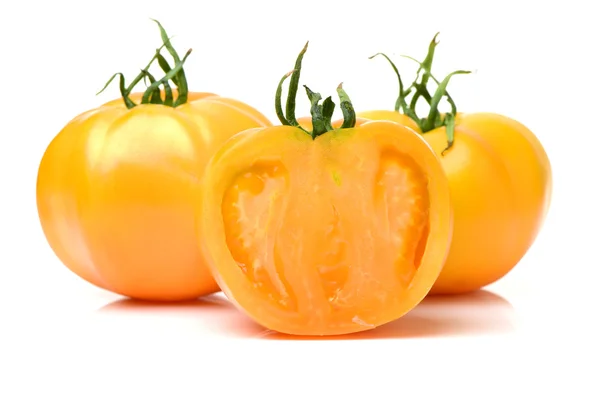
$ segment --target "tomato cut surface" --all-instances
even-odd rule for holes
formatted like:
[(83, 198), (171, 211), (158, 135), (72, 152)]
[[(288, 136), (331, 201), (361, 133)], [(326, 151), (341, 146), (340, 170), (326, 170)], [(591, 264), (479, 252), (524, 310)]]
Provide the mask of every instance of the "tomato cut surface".
[(313, 139), (299, 128), (284, 126), (248, 131), (229, 139), (207, 167), (199, 228), (205, 254), (215, 277), (223, 292), (260, 324), (279, 332), (308, 335), (344, 334), (370, 329), (400, 317), (414, 307), (428, 292), (440, 272), (449, 247), (452, 221), (448, 183), (434, 153), (422, 138), (412, 130), (390, 122), (370, 122), (355, 128), (334, 130)]

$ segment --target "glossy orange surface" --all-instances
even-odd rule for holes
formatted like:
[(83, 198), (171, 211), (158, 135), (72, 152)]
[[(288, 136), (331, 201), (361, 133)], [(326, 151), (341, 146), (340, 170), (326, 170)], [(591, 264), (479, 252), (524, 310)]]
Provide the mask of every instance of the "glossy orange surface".
[(277, 332), (300, 335), (323, 335), (342, 334), (368, 330), (401, 317), (421, 301), (435, 282), (446, 258), (452, 230), (452, 216), (447, 178), (433, 151), (417, 133), (392, 122), (371, 122), (355, 128), (332, 130), (314, 139), (296, 127), (280, 126), (246, 131), (227, 141), (206, 168), (205, 189), (198, 195), (197, 220), (201, 245), (215, 277), (228, 297), (258, 323)]
[[(224, 98), (208, 93), (190, 93), (188, 102), (175, 108), (157, 104), (143, 104), (127, 110), (121, 98), (82, 114), (71, 120), (50, 143), (40, 163), (37, 180), (37, 204), (40, 222), (48, 242), (58, 257), (70, 270), (94, 285), (129, 297), (148, 300), (182, 300), (195, 298), (219, 290), (198, 248), (194, 225), (194, 194), (202, 184), (201, 180), (207, 160), (225, 140), (244, 129), (272, 125), (265, 117), (253, 108), (236, 100)], [(130, 97), (137, 102), (142, 95), (138, 93)]]
[[(522, 124), (505, 116), (491, 113), (457, 114), (454, 144), (450, 150), (441, 155), (447, 144), (446, 130), (444, 126), (422, 134), (436, 152), (444, 168), (450, 184), (454, 218), (454, 227), (452, 243), (446, 263), (430, 294), (449, 294), (473, 291), (497, 281), (515, 267), (532, 245), (544, 221), (550, 204), (552, 187), (552, 174), (549, 159), (540, 142), (532, 132)], [(375, 120), (391, 120), (403, 125), (407, 119), (411, 121), (410, 128), (419, 130), (411, 119), (397, 112), (382, 110), (356, 113), (359, 117)]]

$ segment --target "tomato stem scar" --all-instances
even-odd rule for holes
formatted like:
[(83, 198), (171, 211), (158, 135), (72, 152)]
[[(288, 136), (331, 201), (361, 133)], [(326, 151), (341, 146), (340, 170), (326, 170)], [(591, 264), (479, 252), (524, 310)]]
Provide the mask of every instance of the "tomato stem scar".
[[(158, 26), (163, 44), (156, 50), (154, 55), (145, 68), (142, 68), (140, 72), (126, 88), (125, 83), (125, 78), (123, 73), (115, 73), (97, 94), (98, 95), (104, 91), (112, 82), (117, 77), (119, 77), (119, 87), (121, 95), (127, 108), (130, 109), (137, 105), (131, 100), (130, 95), (132, 91), (140, 81), (147, 79), (150, 83), (143, 95), (140, 104), (158, 104), (172, 107), (176, 107), (187, 102), (188, 94), (188, 87), (183, 65), (192, 50), (190, 48), (181, 59), (171, 43), (171, 39), (167, 34), (164, 28), (159, 21), (152, 19)], [(156, 60), (159, 66), (165, 74), (162, 78), (157, 80), (148, 70)], [(161, 53), (161, 52), (165, 47), (173, 59), (174, 65), (173, 68)], [(173, 98), (173, 91), (169, 82), (170, 80), (177, 88), (177, 98)], [(164, 88), (165, 98), (161, 98), (161, 86)]]
[[(460, 74), (468, 74), (472, 72), (464, 70), (456, 70), (447, 75), (441, 82), (435, 78), (431, 71), (432, 64), (434, 59), (435, 49), (439, 42), (437, 39), (439, 31), (430, 42), (427, 54), (423, 61), (419, 61), (412, 57), (405, 55), (401, 56), (415, 62), (419, 65), (415, 79), (409, 87), (405, 89), (398, 69), (391, 59), (386, 55), (382, 53), (378, 53), (368, 58), (371, 59), (379, 55), (383, 56), (388, 61), (395, 73), (399, 84), (399, 94), (395, 104), (395, 111), (403, 113), (413, 120), (419, 127), (423, 134), (445, 125), (447, 140), (447, 146), (442, 152), (442, 156), (451, 148), (454, 142), (454, 132), (457, 109), (455, 102), (447, 91), (447, 87), (451, 78), (455, 75)], [(417, 104), (421, 97), (427, 102), (429, 109), (426, 117), (419, 117), (416, 110)], [(451, 111), (442, 115), (439, 110), (439, 104), (444, 96), (451, 108)], [(427, 86), (430, 82), (430, 78), (437, 86), (433, 96), (429, 91)], [(408, 104), (406, 99), (412, 95)]]
[[(313, 128), (310, 132), (303, 128), (298, 122), (295, 115), (296, 100), (303, 57), (308, 47), (308, 41), (297, 57), (294, 69), (283, 76), (280, 80), (277, 87), (275, 97), (275, 108), (277, 116), (282, 125), (293, 126), (297, 127), (310, 135), (313, 139), (329, 131), (335, 130), (332, 126), (332, 119), (335, 108), (335, 104), (330, 96), (324, 99), (322, 104), (320, 104), (322, 97), (320, 93), (314, 92), (307, 86), (303, 85), (311, 104), (310, 112), (312, 117), (312, 122)], [(337, 89), (337, 93), (340, 100), (340, 105), (343, 115), (343, 124), (339, 129), (353, 128), (356, 123), (356, 114), (350, 99), (340, 83)], [(286, 111), (284, 116), (283, 107), (281, 103), (283, 83), (291, 76), (286, 104)]]

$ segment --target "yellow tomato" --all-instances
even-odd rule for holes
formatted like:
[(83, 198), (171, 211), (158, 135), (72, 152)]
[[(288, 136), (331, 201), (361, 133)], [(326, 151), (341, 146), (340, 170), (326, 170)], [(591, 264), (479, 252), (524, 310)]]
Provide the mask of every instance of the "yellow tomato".
[[(439, 156), (449, 180), (455, 221), (451, 248), (445, 266), (430, 293), (457, 293), (473, 291), (496, 281), (508, 273), (526, 253), (536, 238), (544, 220), (550, 203), (552, 182), (550, 163), (539, 141), (525, 126), (505, 116), (487, 113), (465, 114), (456, 126), (453, 146), (442, 155), (448, 143), (444, 126), (428, 132), (422, 135)], [(382, 114), (380, 119), (376, 112), (370, 112), (372, 120), (387, 120), (386, 114)]]
[[(127, 107), (123, 99), (112, 101), (100, 107), (83, 113), (69, 122), (50, 143), (40, 163), (37, 180), (37, 204), (41, 225), (48, 242), (57, 256), (71, 271), (94, 285), (128, 297), (149, 300), (182, 300), (195, 298), (219, 290), (198, 248), (194, 225), (194, 193), (201, 183), (204, 166), (220, 144), (239, 131), (254, 127), (271, 126), (270, 122), (258, 111), (241, 102), (207, 93), (187, 93), (187, 101), (175, 107), (148, 103)], [(142, 93), (126, 95), (134, 103), (143, 99)], [(179, 77), (180, 86), (185, 82), (181, 74), (170, 73)], [(180, 93), (172, 92), (178, 96), (188, 88), (180, 87)], [(162, 98), (168, 97), (163, 89)]]
[[(356, 113), (360, 117), (371, 120), (387, 120), (408, 126), (421, 134), (438, 155), (450, 183), (454, 220), (452, 245), (445, 265), (437, 281), (431, 290), (431, 294), (447, 294), (473, 291), (497, 281), (517, 265), (533, 243), (543, 223), (550, 203), (552, 186), (552, 174), (549, 160), (540, 142), (532, 132), (522, 124), (508, 117), (492, 113), (457, 113), (449, 129), (446, 125), (431, 126), (429, 130), (424, 129), (426, 118), (410, 118), (406, 113), (417, 113), (407, 106), (404, 113), (388, 110), (374, 110)], [(446, 91), (447, 79), (440, 83), (436, 92), (439, 98)], [(446, 116), (440, 113), (440, 122)]]
[[(320, 95), (307, 90), (313, 104), (310, 125), (317, 127), (309, 132), (299, 126), (294, 116), (284, 117), (278, 112), (283, 125), (249, 130), (232, 137), (218, 151), (206, 168), (205, 187), (196, 203), (200, 242), (215, 277), (228, 297), (258, 323), (275, 331), (298, 335), (327, 335), (351, 333), (371, 329), (400, 317), (417, 305), (426, 295), (437, 278), (446, 257), (450, 240), (452, 221), (448, 182), (434, 152), (416, 132), (391, 122), (370, 122), (354, 128), (354, 114), (349, 100), (340, 86), (341, 107), (346, 117), (337, 129), (329, 125), (334, 106), (329, 97), (319, 106)], [(292, 104), (295, 93), (291, 88), (288, 104)]]

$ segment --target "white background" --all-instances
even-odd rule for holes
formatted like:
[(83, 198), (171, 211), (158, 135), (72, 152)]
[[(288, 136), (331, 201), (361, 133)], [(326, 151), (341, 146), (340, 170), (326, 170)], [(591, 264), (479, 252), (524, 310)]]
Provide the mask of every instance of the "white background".
[[(129, 1), (65, 2), (3, 2), (0, 8), (1, 63), (0, 122), (0, 399), (158, 399), (245, 398), (280, 399), (399, 398), (412, 399), (446, 398), (495, 399), (556, 397), (582, 400), (600, 398), (598, 383), (598, 304), (600, 197), (596, 188), (600, 181), (599, 76), (600, 31), (593, 1), (380, 1), (192, 1)], [(541, 139), (553, 164), (554, 198), (544, 229), (526, 257), (510, 274), (483, 293), (441, 305), (426, 301), (401, 321), (355, 340), (293, 341), (272, 339), (222, 299), (180, 307), (144, 307), (126, 302), (79, 279), (63, 267), (48, 247), (39, 225), (35, 203), (35, 185), (38, 163), (51, 138), (75, 115), (119, 95), (115, 84), (102, 96), (94, 96), (113, 72), (122, 71), (131, 79), (147, 61), (161, 39), (150, 17), (160, 19), (180, 52), (195, 48), (185, 66), (192, 91), (211, 91), (248, 102), (275, 121), (272, 98), (279, 78), (292, 68), (298, 51), (310, 39), (301, 82), (328, 96), (342, 80), (357, 109), (391, 108), (396, 98), (396, 82), (384, 59), (367, 60), (375, 52), (386, 51), (411, 78), (413, 65), (398, 58), (401, 53), (422, 58), (434, 33), (441, 31), (434, 71), (439, 78), (455, 68), (476, 70), (475, 74), (455, 77), (449, 88), (462, 111), (495, 111), (524, 122)]]

